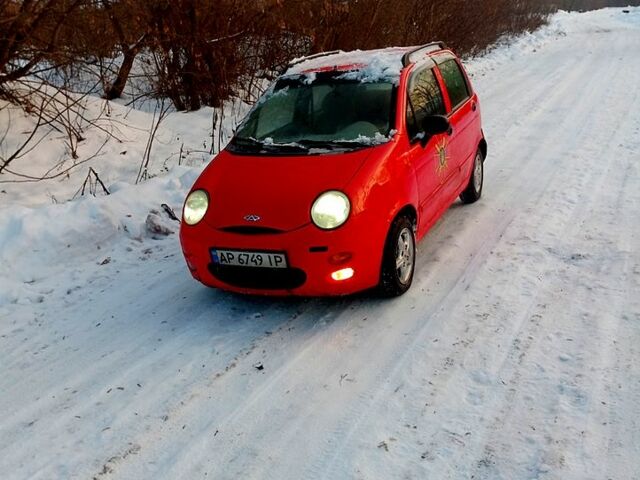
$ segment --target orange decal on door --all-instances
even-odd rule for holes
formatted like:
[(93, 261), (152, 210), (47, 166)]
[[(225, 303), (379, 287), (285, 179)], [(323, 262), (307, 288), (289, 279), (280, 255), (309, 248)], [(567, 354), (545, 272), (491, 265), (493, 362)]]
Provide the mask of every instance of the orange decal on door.
[(445, 173), (448, 167), (449, 156), (447, 150), (448, 143), (446, 138), (443, 138), (436, 146), (436, 155), (437, 161), (436, 168), (436, 172), (440, 177), (444, 177), (444, 173)]

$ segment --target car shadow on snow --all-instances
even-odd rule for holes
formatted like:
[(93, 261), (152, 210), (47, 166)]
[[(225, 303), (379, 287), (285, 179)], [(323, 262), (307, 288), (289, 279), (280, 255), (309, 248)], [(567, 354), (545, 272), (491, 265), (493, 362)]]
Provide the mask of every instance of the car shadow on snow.
[(403, 299), (385, 299), (378, 296), (374, 289), (347, 296), (332, 297), (261, 296), (233, 293), (189, 283), (182, 295), (196, 313), (187, 322), (181, 321), (182, 328), (190, 328), (196, 322), (213, 336), (224, 334), (235, 335), (240, 329), (255, 336), (257, 331), (271, 333), (281, 329), (295, 328), (299, 333), (316, 328), (320, 331), (326, 326), (338, 321), (348, 323), (353, 318), (360, 318), (359, 312), (368, 315), (377, 311), (383, 312)]

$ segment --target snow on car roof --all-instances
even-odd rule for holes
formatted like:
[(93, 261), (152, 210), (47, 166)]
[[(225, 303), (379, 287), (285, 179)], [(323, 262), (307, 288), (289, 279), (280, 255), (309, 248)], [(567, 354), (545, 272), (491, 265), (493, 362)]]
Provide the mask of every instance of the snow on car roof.
[(362, 51), (358, 50), (347, 52), (341, 51), (304, 58), (294, 60), (285, 75), (306, 75), (326, 71), (346, 71), (345, 75), (351, 79), (369, 82), (384, 80), (394, 80), (398, 78), (403, 67), (402, 56), (416, 47), (391, 47), (382, 49)]

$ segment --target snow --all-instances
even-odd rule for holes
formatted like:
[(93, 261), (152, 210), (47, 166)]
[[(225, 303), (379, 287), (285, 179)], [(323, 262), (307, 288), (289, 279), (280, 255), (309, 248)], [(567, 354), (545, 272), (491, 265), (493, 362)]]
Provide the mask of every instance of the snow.
[[(78, 144), (78, 160), (74, 161), (70, 156), (66, 136), (58, 131), (43, 129), (42, 140), (36, 148), (11, 164), (7, 169), (20, 175), (3, 174), (0, 178), (0, 205), (13, 204), (35, 206), (67, 201), (79, 192), (90, 168), (94, 169), (106, 186), (134, 184), (142, 161), (150, 134), (159, 116), (153, 112), (161, 107), (153, 101), (139, 102), (140, 110), (124, 105), (127, 101), (107, 102), (97, 97), (90, 97), (81, 103), (86, 107), (85, 117), (95, 119), (96, 126), (92, 128), (84, 121), (80, 121), (85, 140)], [(236, 101), (226, 104), (222, 114), (207, 107), (192, 113), (169, 111), (161, 122), (157, 132), (151, 153), (150, 175), (159, 175), (176, 166), (203, 167), (211, 158), (211, 151), (218, 151), (230, 139), (237, 124), (250, 108), (246, 104)], [(0, 155), (4, 157), (15, 150), (28, 135), (36, 121), (0, 100), (0, 137), (8, 127), (7, 136), (0, 146)], [(50, 179), (38, 182), (29, 181), (28, 177), (39, 178), (47, 173)], [(214, 112), (217, 116), (216, 128), (213, 128)]]
[(340, 51), (336, 54), (311, 58), (307, 60), (298, 59), (299, 63), (295, 64), (285, 72), (287, 76), (306, 75), (309, 82), (313, 82), (315, 72), (335, 67), (342, 68), (347, 67), (356, 67), (356, 70), (345, 72), (343, 78), (350, 80), (359, 80), (365, 83), (384, 81), (398, 82), (402, 66), (402, 56), (408, 49), (404, 47), (391, 47), (389, 48), (367, 51), (357, 50), (349, 52)]
[(349, 143), (351, 142), (364, 145), (368, 145), (375, 146), (384, 144), (390, 142), (398, 131), (392, 129), (388, 135), (384, 135), (378, 131), (373, 137), (363, 135), (359, 135), (355, 140), (338, 140), (338, 142), (342, 142)]
[[(337, 299), (268, 299), (238, 296), (204, 288), (190, 278), (181, 254), (175, 228), (162, 203), (177, 211), (207, 156), (196, 152), (185, 162), (163, 162), (184, 143), (193, 151), (211, 138), (211, 112), (171, 113), (162, 126), (150, 180), (133, 185), (153, 114), (112, 104), (122, 143), (108, 142), (105, 155), (88, 162), (103, 176), (112, 194), (70, 199), (86, 177), (86, 167), (41, 184), (0, 184), (0, 470), (6, 479), (254, 478), (621, 479), (640, 478), (640, 372), (638, 364), (640, 333), (640, 163), (640, 90), (640, 7), (626, 15), (619, 9), (557, 14), (547, 27), (506, 43), (468, 64), (481, 99), (489, 150), (483, 199), (473, 206), (454, 205), (420, 245), (416, 280), (408, 294), (391, 302), (368, 295)], [(14, 170), (36, 173), (48, 170), (64, 155), (63, 139), (53, 133)], [(103, 133), (88, 129), (81, 159), (103, 141)], [(9, 142), (15, 141), (29, 123), (14, 112)], [(232, 129), (231, 111), (223, 128)]]

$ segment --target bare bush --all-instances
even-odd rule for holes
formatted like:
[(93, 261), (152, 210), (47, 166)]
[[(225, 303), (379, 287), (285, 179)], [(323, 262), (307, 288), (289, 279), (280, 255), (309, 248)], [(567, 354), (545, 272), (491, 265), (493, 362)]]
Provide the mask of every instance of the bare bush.
[[(72, 60), (65, 53), (63, 46), (60, 41), (60, 34), (72, 13), (81, 6), (83, 0), (49, 0), (43, 1), (25, 0), (21, 1), (5, 0), (0, 0), (0, 97), (12, 100), (10, 83), (32, 74), (54, 69)], [(56, 56), (58, 62), (52, 63), (48, 61)]]
[[(283, 71), (290, 59), (319, 51), (379, 48), (392, 45), (414, 45), (441, 39), (462, 55), (478, 53), (502, 36), (535, 29), (545, 22), (549, 14), (559, 8), (582, 9), (627, 4), (629, 0), (488, 0), (477, 2), (462, 0), (357, 0), (259, 0), (252, 2), (232, 0), (0, 0), (0, 99), (16, 104), (34, 116), (35, 128), (13, 152), (0, 151), (0, 173), (36, 145), (43, 127), (62, 132), (73, 163), (79, 162), (78, 146), (83, 140), (86, 128), (97, 124), (85, 115), (83, 104), (88, 95), (103, 95), (107, 100), (122, 97), (141, 55), (145, 62), (138, 62), (148, 88), (141, 95), (151, 96), (163, 103), (166, 98), (176, 110), (196, 110), (205, 105), (217, 108), (212, 120), (212, 136), (218, 130), (217, 143), (221, 146), (223, 103), (233, 97), (252, 103), (266, 83)], [(154, 134), (152, 130), (146, 156), (142, 161), (138, 181), (145, 178)], [(155, 129), (166, 113), (170, 103), (164, 105), (154, 118)]]
[(169, 111), (169, 105), (165, 102), (164, 97), (157, 102), (154, 110), (153, 117), (146, 146), (136, 179), (136, 184), (149, 178), (149, 168), (154, 142), (155, 142), (158, 130), (162, 122), (166, 117)]
[(2, 85), (33, 72), (34, 67), (60, 68), (70, 64), (89, 73), (98, 71), (106, 99), (121, 97), (137, 56), (143, 49), (153, 60), (152, 79), (154, 96), (169, 98), (177, 110), (196, 110), (204, 105), (218, 107), (229, 97), (247, 95), (283, 69), (290, 58), (320, 51), (338, 49), (373, 48), (391, 45), (419, 44), (435, 39), (445, 40), (463, 53), (482, 49), (501, 35), (537, 27), (551, 9), (542, 3), (504, 0), (469, 2), (462, 0), (409, 0), (402, 2), (387, 0), (265, 0), (254, 2), (239, 0), (177, 0), (173, 1), (119, 0), (48, 0), (44, 2), (0, 0), (1, 26), (6, 32), (0, 46), (0, 93), (9, 98), (10, 91)]

